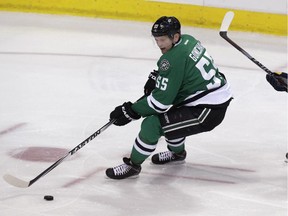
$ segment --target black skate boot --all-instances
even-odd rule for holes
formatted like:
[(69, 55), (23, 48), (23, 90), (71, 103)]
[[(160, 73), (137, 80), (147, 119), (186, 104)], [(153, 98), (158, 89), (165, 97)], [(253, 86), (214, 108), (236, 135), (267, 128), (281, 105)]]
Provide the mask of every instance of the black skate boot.
[(181, 153), (179, 153), (177, 154), (171, 151), (169, 151), (161, 152), (152, 156), (152, 160), (151, 158), (153, 164), (163, 164), (175, 162), (181, 162), (183, 163), (186, 157), (186, 152), (185, 150)]
[(124, 157), (123, 160), (124, 164), (112, 168), (108, 168), (106, 171), (107, 178), (108, 177), (112, 179), (123, 179), (131, 177), (137, 177), (141, 170), (141, 165), (136, 165), (131, 162), (130, 158), (128, 158)]

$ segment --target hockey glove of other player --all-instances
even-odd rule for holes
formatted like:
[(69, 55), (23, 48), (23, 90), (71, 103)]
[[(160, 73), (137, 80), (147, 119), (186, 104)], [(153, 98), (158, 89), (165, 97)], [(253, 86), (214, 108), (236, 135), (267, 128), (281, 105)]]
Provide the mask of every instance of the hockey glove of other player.
[(140, 118), (141, 116), (139, 115), (131, 109), (132, 103), (130, 102), (126, 102), (122, 104), (124, 105), (117, 106), (110, 114), (110, 120), (115, 119), (117, 120), (112, 124), (114, 124), (118, 126), (123, 126), (127, 124), (133, 120), (136, 120)]
[(158, 75), (159, 72), (155, 70), (149, 74), (148, 79), (144, 87), (144, 92), (145, 96), (151, 95), (149, 94), (155, 89), (156, 79)]
[(287, 73), (281, 72), (274, 72), (276, 73), (271, 73), (266, 75), (266, 79), (272, 86), (275, 90), (280, 91), (284, 91), (288, 92), (287, 89)]

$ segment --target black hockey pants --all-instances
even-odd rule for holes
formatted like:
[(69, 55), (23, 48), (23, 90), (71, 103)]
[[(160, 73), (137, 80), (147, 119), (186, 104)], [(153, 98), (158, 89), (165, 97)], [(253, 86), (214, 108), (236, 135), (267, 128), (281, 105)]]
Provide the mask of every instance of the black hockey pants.
[(210, 131), (212, 130), (222, 122), (225, 116), (227, 108), (231, 100), (231, 99), (223, 104), (217, 105), (201, 105), (190, 107), (182, 106), (178, 108), (172, 108), (167, 112), (159, 116), (160, 122), (166, 139), (170, 140), (180, 138), (199, 133)]

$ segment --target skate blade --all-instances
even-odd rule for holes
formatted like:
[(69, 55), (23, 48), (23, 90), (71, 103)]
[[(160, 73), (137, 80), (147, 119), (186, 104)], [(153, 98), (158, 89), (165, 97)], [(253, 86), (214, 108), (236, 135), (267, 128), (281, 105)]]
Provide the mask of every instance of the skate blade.
[(166, 165), (164, 166), (178, 165), (184, 164), (187, 162), (184, 160), (182, 161), (175, 161), (169, 162), (162, 164), (156, 164), (151, 161), (149, 162), (153, 165), (159, 166), (163, 166)]
[(124, 180), (131, 179), (135, 179), (139, 178), (139, 173), (138, 175), (134, 175), (126, 178), (120, 179), (114, 179), (109, 177), (105, 175), (105, 179), (110, 180)]

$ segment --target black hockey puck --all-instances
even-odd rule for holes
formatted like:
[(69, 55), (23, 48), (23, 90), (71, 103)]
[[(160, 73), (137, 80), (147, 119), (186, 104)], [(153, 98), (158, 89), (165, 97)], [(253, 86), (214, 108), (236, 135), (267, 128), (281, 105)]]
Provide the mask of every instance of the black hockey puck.
[(286, 159), (288, 159), (288, 153), (286, 153)]
[(54, 200), (54, 197), (50, 195), (45, 195), (44, 198), (46, 201), (50, 201)]

